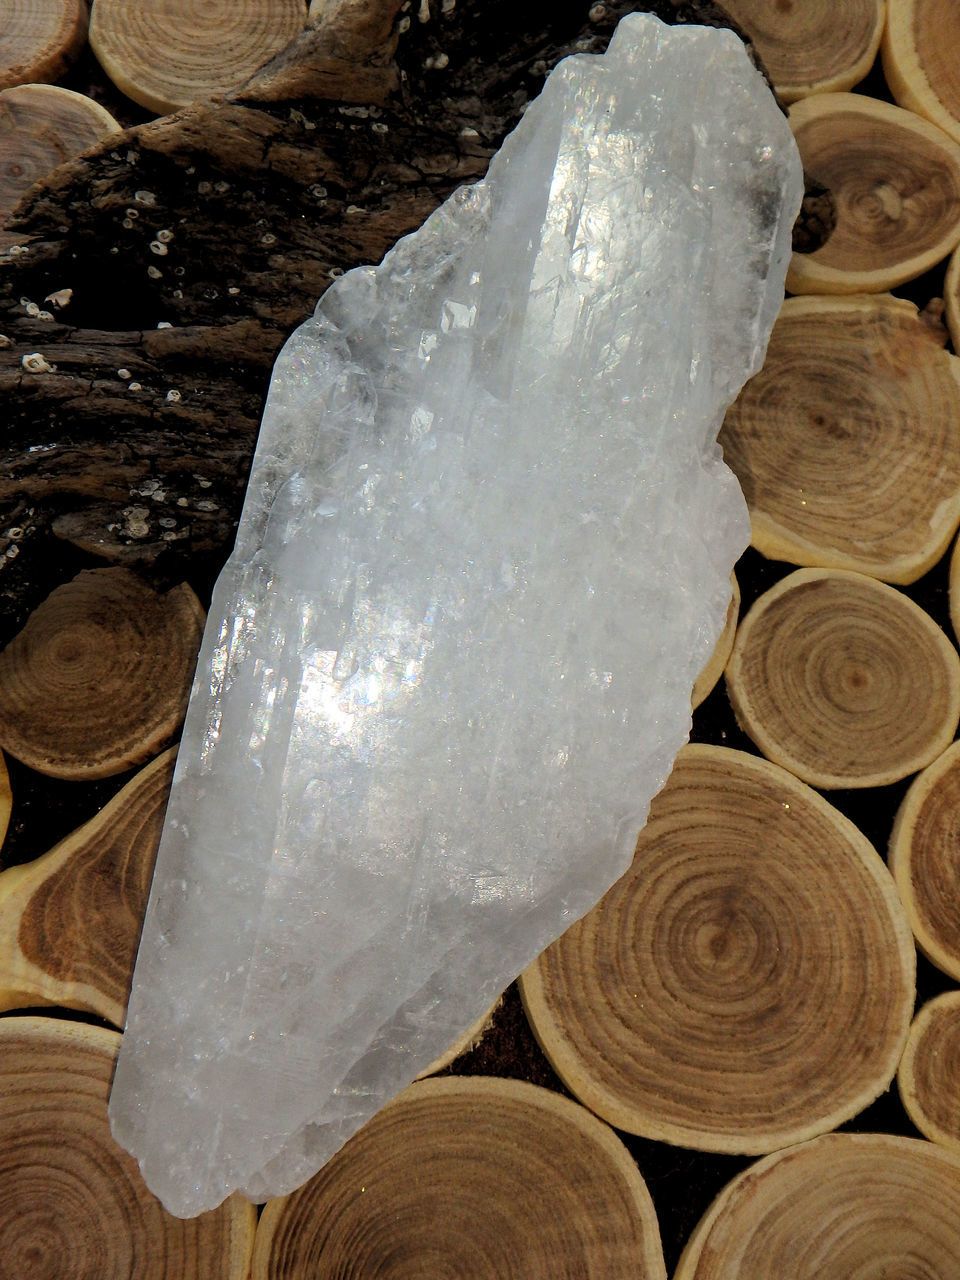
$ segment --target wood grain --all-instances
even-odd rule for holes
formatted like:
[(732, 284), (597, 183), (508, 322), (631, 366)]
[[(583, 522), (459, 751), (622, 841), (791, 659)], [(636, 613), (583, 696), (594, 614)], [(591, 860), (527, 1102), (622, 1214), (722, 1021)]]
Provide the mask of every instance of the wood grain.
[(953, 740), (960, 717), (960, 659), (953, 645), (931, 617), (899, 591), (866, 576), (838, 570), (805, 569), (790, 574), (758, 599), (741, 623), (726, 672), (727, 689), (739, 723), (766, 756), (814, 786), (826, 789), (885, 786), (919, 771), (939, 756)]
[(888, 0), (888, 16), (882, 44), (883, 68), (887, 82), (898, 103), (933, 122), (960, 142), (960, 8), (951, 0)]
[(695, 1231), (681, 1259), (673, 1280), (880, 1280), (955, 1280), (960, 1256), (960, 1158), (929, 1143), (885, 1134), (833, 1134), (778, 1153), (745, 1170), (722, 1192)]
[(90, 43), (103, 69), (124, 94), (148, 109), (164, 114), (239, 88), (262, 66), (286, 47), (304, 29), (307, 18), (306, 0), (95, 0), (90, 26)]
[(59, 165), (78, 156), (120, 126), (108, 111), (90, 98), (60, 87), (41, 84), (26, 84), (0, 91), (0, 249), (18, 241), (18, 236), (2, 228), (21, 198), (34, 183), (46, 177)]
[(510, 1079), (450, 1078), (418, 1082), (370, 1121), (324, 1169), (293, 1195), (268, 1203), (260, 1221), (254, 1255), (252, 1280), (324, 1280), (339, 1277), (414, 1280), (466, 1277), (475, 1280), (666, 1280), (658, 1228), (650, 1196), (633, 1160), (613, 1133), (578, 1105), (550, 1091)]
[(38, 860), (0, 872), (0, 1010), (50, 1004), (94, 1012), (121, 1029), (175, 761), (175, 749), (170, 749), (134, 777), (102, 811)]
[(645, 1137), (709, 1151), (753, 1154), (767, 1152), (827, 1131), (858, 1113), (891, 1083), (913, 1011), (915, 956), (910, 931), (890, 876), (878, 855), (855, 827), (821, 797), (780, 768), (741, 752), (698, 744), (682, 749), (668, 783), (655, 799), (631, 868), (592, 911), (545, 951), (521, 978), (522, 997), (538, 1041), (566, 1086), (591, 1109), (617, 1127)]
[(960, 773), (960, 743), (955, 743), (915, 779), (900, 805), (890, 838), (889, 863), (918, 944), (931, 962), (960, 982)]
[(781, 98), (788, 103), (812, 94), (834, 92), (851, 88), (867, 75), (879, 48), (884, 22), (884, 0), (724, 0), (724, 6), (751, 38), (766, 67)]
[(53, 82), (63, 74), (82, 49), (87, 37), (88, 9), (85, 0), (0, 0), (0, 90), (15, 85), (37, 82)]
[(109, 777), (145, 760), (170, 742), (184, 716), (205, 615), (193, 591), (185, 583), (160, 593), (130, 570), (114, 568), (85, 571), (52, 593), (0, 655), (0, 743), (13, 756), (41, 772), (57, 777), (76, 780)]
[(234, 1198), (211, 1213), (184, 1222), (168, 1214), (144, 1186), (135, 1161), (112, 1140), (107, 1117), (107, 1101), (120, 1035), (92, 1026), (39, 1017), (0, 1018), (0, 1274), (7, 1280), (200, 1280), (246, 1280), (256, 1220), (252, 1205)]
[(816, 252), (793, 255), (786, 286), (794, 294), (849, 294), (882, 292), (915, 278), (944, 260), (960, 242), (960, 145), (940, 129), (906, 110), (860, 94), (828, 94), (806, 99), (791, 108), (790, 121), (807, 175), (830, 189), (838, 212), (835, 227), (827, 241)]
[(898, 1086), (904, 1107), (918, 1129), (930, 1140), (960, 1153), (960, 991), (949, 991), (926, 1003), (915, 1017), (898, 1072)]
[(740, 480), (750, 509), (753, 545), (766, 556), (796, 564), (852, 569), (895, 583), (913, 583), (943, 555), (960, 520), (960, 361), (942, 349), (947, 335), (905, 300), (882, 295), (856, 298), (793, 298), (786, 301), (775, 326), (764, 366), (728, 412), (720, 436), (726, 460)]

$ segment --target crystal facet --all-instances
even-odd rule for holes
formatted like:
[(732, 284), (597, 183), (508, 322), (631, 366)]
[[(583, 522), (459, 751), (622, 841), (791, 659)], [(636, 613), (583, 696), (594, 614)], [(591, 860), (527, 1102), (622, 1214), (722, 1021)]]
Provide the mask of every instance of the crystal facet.
[(691, 687), (725, 621), (731, 567), (749, 538), (744, 500), (715, 443), (725, 408), (760, 362), (779, 303), (802, 182), (790, 128), (735, 35), (633, 16), (622, 21), (607, 53), (564, 60), (491, 164), (487, 179), (455, 194), (376, 268), (355, 269), (333, 285), (277, 361), (235, 551), (216, 586), (163, 835), (111, 1103), (114, 1135), (139, 1158), (148, 1184), (176, 1215), (196, 1215), (238, 1188), (256, 1200), (295, 1188), (452, 1041), (538, 952), (588, 909), (628, 865), (645, 813), (689, 730)]

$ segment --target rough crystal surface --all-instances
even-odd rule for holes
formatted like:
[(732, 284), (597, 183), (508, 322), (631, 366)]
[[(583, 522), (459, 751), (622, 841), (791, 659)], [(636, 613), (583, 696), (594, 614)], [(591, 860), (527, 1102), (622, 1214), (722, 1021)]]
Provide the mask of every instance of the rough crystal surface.
[(542, 948), (589, 908), (627, 866), (648, 806), (688, 732), (691, 687), (725, 621), (731, 567), (749, 538), (744, 501), (715, 444), (724, 409), (760, 362), (780, 300), (802, 176), (788, 125), (735, 35), (634, 16), (622, 21), (605, 56), (580, 55), (561, 63), (478, 184), (460, 191), (375, 267), (354, 270), (333, 285), (278, 358), (236, 547), (216, 587), (167, 816), (110, 1107), (114, 1133), (140, 1160), (147, 1182), (174, 1214), (194, 1215), (238, 1189), (257, 1200), (296, 1187), (471, 1022)]

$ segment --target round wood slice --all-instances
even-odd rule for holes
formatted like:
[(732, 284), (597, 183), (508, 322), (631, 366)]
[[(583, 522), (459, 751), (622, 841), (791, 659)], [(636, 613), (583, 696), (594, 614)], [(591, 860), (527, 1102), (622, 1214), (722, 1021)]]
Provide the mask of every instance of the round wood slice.
[(146, 760), (172, 740), (185, 711), (204, 620), (203, 609), (186, 583), (160, 594), (130, 570), (114, 568), (85, 571), (49, 596), (0, 656), (0, 743), (14, 756), (42, 773), (70, 780), (108, 777)]
[[(462, 1055), (472, 1050), (478, 1045), (491, 1024), (494, 1014), (500, 1003), (499, 999), (485, 1013), (460, 1036), (451, 1043), (450, 1048), (432, 1062), (428, 1067), (418, 1074), (417, 1079), (422, 1079), (439, 1073), (444, 1070)], [(0, 884), (2, 884), (2, 876), (0, 876)]]
[(809, 783), (822, 789), (880, 787), (914, 774), (939, 756), (953, 740), (960, 717), (960, 656), (931, 617), (899, 591), (863, 575), (837, 570), (806, 569), (792, 573), (758, 599), (740, 625), (726, 673), (727, 690), (739, 723), (765, 755)]
[(42, 857), (0, 873), (0, 1010), (51, 1004), (90, 1011), (121, 1028), (124, 1024), (126, 1004), (177, 752), (172, 748), (136, 775), (102, 811)]
[(931, 121), (960, 141), (960, 7), (952, 0), (888, 0), (888, 16), (882, 44), (883, 66), (887, 82), (898, 103)]
[(938, 334), (909, 302), (884, 295), (858, 298), (796, 298), (787, 300), (774, 329), (764, 366), (729, 410), (720, 437), (726, 460), (741, 481), (751, 514), (753, 545), (766, 556), (798, 564), (853, 569), (896, 583), (913, 583), (943, 555), (960, 520), (960, 360), (944, 351)]
[(917, 1128), (931, 1140), (960, 1152), (960, 991), (950, 991), (928, 1002), (919, 1012), (912, 1027), (898, 1072), (898, 1086), (904, 1106)]
[(252, 1280), (331, 1280), (335, 1277), (417, 1280), (462, 1277), (472, 1280), (555, 1280), (560, 1276), (589, 1280), (664, 1280), (665, 1272), (654, 1208), (636, 1165), (615, 1135), (581, 1107), (553, 1092), (510, 1079), (448, 1078), (417, 1083), (372, 1119), (320, 1173), (291, 1196), (269, 1202), (260, 1220), (253, 1260)]
[(146, 108), (165, 115), (192, 103), (239, 88), (256, 70), (289, 44), (306, 25), (307, 11), (304, 0), (179, 0), (174, 4), (153, 0), (96, 0), (90, 24), (90, 43), (103, 69), (123, 93)]
[(960, 1246), (960, 1157), (919, 1140), (883, 1134), (844, 1134), (829, 1135), (768, 1157), (737, 1176), (719, 1196), (696, 1229), (680, 1261), (674, 1280), (881, 1280), (956, 1280)]
[(86, 40), (88, 12), (85, 0), (0, 0), (0, 89), (30, 82), (51, 82), (59, 78), (82, 49)]
[(889, 850), (889, 862), (917, 942), (927, 957), (940, 969), (960, 982), (960, 782), (960, 744), (954, 744), (914, 781), (903, 800), (894, 823)]
[[(110, 113), (89, 97), (63, 88), (42, 84), (25, 84), (0, 92), (0, 228), (5, 223), (23, 195), (34, 183), (50, 174), (58, 165), (76, 157), (120, 126)], [(0, 247), (16, 242), (16, 234), (0, 229)]]
[(521, 978), (521, 992), (535, 1035), (563, 1082), (585, 1105), (622, 1130), (688, 1147), (728, 1153), (765, 1153), (829, 1130), (858, 1113), (889, 1085), (899, 1060), (913, 1011), (916, 951), (889, 871), (861, 833), (821, 797), (780, 768), (741, 752), (697, 744), (681, 750), (669, 781), (654, 801), (631, 868), (592, 911), (543, 953)]
[(734, 573), (731, 577), (732, 594), (723, 630), (708, 662), (695, 682), (692, 697), (692, 708), (696, 709), (712, 691), (722, 675), (732, 649), (739, 617), (741, 596), (738, 582)]
[(960, 145), (934, 125), (899, 107), (858, 94), (826, 94), (804, 100), (791, 109), (790, 120), (807, 175), (829, 189), (836, 203), (837, 225), (823, 246), (811, 254), (793, 254), (786, 287), (794, 294), (852, 294), (881, 292), (915, 278), (947, 257), (960, 241)]
[(850, 89), (866, 76), (877, 54), (884, 22), (884, 0), (724, 0), (724, 9), (739, 24), (755, 45), (780, 97), (787, 103), (813, 94)]
[(254, 1207), (236, 1197), (198, 1219), (180, 1220), (167, 1213), (144, 1185), (135, 1161), (112, 1140), (107, 1117), (107, 1101), (120, 1035), (104, 1029), (48, 1018), (22, 1017), (0, 1019), (0, 1274), (21, 1280), (206, 1280), (246, 1280), (256, 1222)]

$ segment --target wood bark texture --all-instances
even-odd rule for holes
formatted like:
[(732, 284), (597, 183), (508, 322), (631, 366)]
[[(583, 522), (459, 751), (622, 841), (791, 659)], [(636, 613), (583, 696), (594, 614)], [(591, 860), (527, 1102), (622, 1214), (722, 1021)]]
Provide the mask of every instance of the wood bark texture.
[(106, 1029), (42, 1017), (0, 1019), (0, 1271), (11, 1278), (46, 1277), (73, 1280), (247, 1280), (256, 1216), (253, 1206), (235, 1197), (214, 1211), (188, 1221), (169, 1215), (145, 1188), (135, 1161), (112, 1141), (107, 1115), (107, 1101), (120, 1035)]
[(557, 1277), (601, 1276), (606, 1280), (666, 1280), (657, 1223), (649, 1193), (630, 1155), (612, 1132), (583, 1109), (556, 1093), (513, 1080), (476, 1077), (424, 1081), (414, 1085), (376, 1116), (302, 1189), (267, 1204), (257, 1232), (252, 1280), (308, 1280), (321, 1276), (388, 1277), (392, 1280), (423, 1280), (423, 1276), (469, 1276), (471, 1280), (553, 1280)]
[(628, 1132), (701, 1150), (743, 1154), (766, 1153), (828, 1131), (855, 1115), (888, 1087), (899, 1061), (913, 1012), (915, 957), (910, 931), (890, 875), (879, 856), (855, 827), (823, 799), (782, 769), (739, 751), (698, 744), (682, 749), (668, 783), (655, 799), (631, 868), (593, 910), (543, 953), (521, 977), (521, 993), (536, 1036), (558, 1074), (575, 1096), (610, 1123)]
[(16, 234), (3, 230), (2, 226), (26, 191), (64, 162), (75, 158), (110, 133), (119, 131), (120, 126), (110, 113), (89, 97), (58, 86), (42, 84), (27, 84), (0, 91), (0, 249), (17, 242)]
[[(574, 0), (424, 2), (401, 14), (401, 0), (327, 0), (316, 21), (236, 94), (132, 129), (34, 189), (16, 216), (19, 242), (0, 265), (0, 394), (9, 407), (0, 465), (0, 558), (11, 550), (10, 529), (19, 530), (16, 560), (0, 559), (0, 642), (57, 582), (55, 539), (108, 561), (153, 563), (173, 577), (195, 573), (202, 561), (219, 568), (232, 541), (271, 366), (285, 335), (309, 314), (334, 273), (378, 259), (462, 183), (483, 176), (490, 157), (559, 58), (576, 50), (602, 51), (620, 17), (636, 9), (653, 9), (668, 21), (731, 25), (710, 0), (586, 3)], [(72, 290), (54, 323), (38, 323), (19, 302)], [(829, 212), (821, 192), (807, 211), (800, 235), (821, 236)], [(21, 361), (34, 353), (54, 368), (30, 374)], [(155, 485), (150, 502), (137, 501), (145, 485)]]
[(845, 571), (805, 569), (792, 573), (758, 599), (740, 624), (726, 675), (728, 693), (739, 723), (766, 757), (822, 790), (886, 786), (919, 771), (937, 758), (952, 743), (960, 717), (960, 659), (953, 644), (927, 613), (902, 593), (869, 577)]
[(720, 436), (726, 460), (739, 478), (750, 510), (753, 545), (767, 557), (802, 565), (855, 570), (898, 584), (912, 583), (941, 559), (960, 522), (960, 360), (943, 349), (948, 335), (938, 321), (909, 302), (886, 294), (873, 297), (787, 299), (776, 322), (763, 369), (750, 381), (727, 414)]

